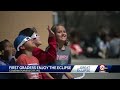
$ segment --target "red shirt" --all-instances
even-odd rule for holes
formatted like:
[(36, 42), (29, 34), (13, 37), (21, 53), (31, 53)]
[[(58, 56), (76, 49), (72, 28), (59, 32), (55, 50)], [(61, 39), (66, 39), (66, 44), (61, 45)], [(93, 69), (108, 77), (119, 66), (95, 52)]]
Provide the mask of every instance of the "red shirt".
[[(39, 65), (39, 62), (37, 58), (33, 56), (31, 57), (30, 57), (25, 54), (21, 54), (17, 59), (17, 61), (16, 61), (18, 65)], [(27, 78), (30, 79), (42, 79), (42, 77), (41, 73), (26, 73)]]
[[(43, 49), (37, 48), (36, 47), (33, 51), (33, 56), (35, 56), (39, 61), (40, 65), (45, 65), (51, 62), (54, 62), (56, 59), (57, 54), (56, 51), (56, 46), (57, 46), (55, 37), (49, 37), (48, 40), (49, 47), (47, 51), (48, 52), (41, 50)], [(44, 73), (42, 73), (43, 79), (49, 79), (51, 78), (47, 78), (49, 77)]]

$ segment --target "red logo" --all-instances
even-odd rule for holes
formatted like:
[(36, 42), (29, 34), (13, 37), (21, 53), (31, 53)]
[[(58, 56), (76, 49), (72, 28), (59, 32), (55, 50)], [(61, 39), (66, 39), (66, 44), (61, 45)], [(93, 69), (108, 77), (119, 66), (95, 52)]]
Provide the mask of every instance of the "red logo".
[(107, 69), (105, 65), (100, 65), (100, 72), (105, 72), (106, 68)]

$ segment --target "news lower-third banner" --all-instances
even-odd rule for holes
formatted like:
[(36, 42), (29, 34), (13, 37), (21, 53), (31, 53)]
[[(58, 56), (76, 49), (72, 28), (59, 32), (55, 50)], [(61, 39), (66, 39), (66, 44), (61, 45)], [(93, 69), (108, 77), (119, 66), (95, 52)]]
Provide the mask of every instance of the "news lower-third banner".
[(38, 72), (43, 73), (47, 72), (52, 73), (63, 73), (67, 72), (74, 73), (120, 73), (120, 65), (44, 65), (46, 66), (42, 65), (19, 65), (9, 66), (4, 65), (0, 66), (0, 73), (23, 73)]

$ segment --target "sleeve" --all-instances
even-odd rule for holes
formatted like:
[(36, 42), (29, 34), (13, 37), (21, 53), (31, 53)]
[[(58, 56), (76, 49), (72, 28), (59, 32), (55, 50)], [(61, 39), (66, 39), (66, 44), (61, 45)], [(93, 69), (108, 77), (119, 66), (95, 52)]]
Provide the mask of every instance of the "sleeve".
[(57, 46), (55, 37), (49, 37), (48, 39), (49, 47), (47, 51), (43, 51), (42, 49), (36, 48), (33, 50), (33, 55), (39, 60), (40, 64), (46, 64), (50, 62), (54, 62), (56, 59), (56, 55), (57, 57), (56, 52), (56, 46)]

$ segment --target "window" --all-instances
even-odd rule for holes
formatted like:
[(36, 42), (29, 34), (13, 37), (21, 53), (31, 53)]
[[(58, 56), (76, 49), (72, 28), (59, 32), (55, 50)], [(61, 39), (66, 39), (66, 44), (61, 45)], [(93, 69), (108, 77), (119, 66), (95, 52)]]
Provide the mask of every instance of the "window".
[(53, 24), (58, 24), (58, 13), (54, 11), (53, 14)]

